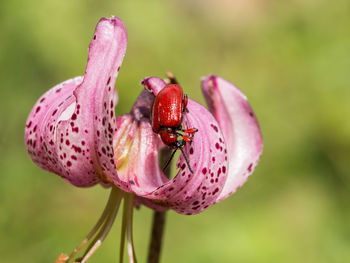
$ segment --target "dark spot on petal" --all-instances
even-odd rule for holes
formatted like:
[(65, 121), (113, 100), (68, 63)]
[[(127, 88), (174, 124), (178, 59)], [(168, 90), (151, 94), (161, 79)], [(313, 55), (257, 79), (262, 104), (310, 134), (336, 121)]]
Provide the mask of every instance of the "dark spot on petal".
[(72, 145), (72, 148), (75, 152), (80, 153), (82, 152), (81, 148), (74, 145)]
[(253, 163), (250, 163), (250, 164), (247, 169), (249, 173), (250, 172), (252, 171), (252, 169)]
[(219, 168), (217, 174), (218, 178), (220, 176), (221, 172), (221, 168)]
[(215, 195), (219, 190), (219, 188), (216, 188), (212, 193), (212, 195)]
[(218, 127), (212, 124), (211, 123), (211, 127), (216, 131), (214, 132), (218, 132)]

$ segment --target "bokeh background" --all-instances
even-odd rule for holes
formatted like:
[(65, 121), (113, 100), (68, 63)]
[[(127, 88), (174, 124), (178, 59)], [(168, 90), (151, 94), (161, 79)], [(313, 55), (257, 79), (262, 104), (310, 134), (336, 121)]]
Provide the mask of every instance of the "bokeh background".
[[(254, 175), (235, 195), (197, 216), (183, 216), (169, 211), (161, 262), (238, 262), (242, 263), (287, 262), (350, 262), (350, 177), (349, 173), (350, 159), (350, 54), (350, 2), (346, 0), (294, 0), (286, 1), (264, 0), (168, 0), (116, 0), (112, 1), (12, 0), (0, 4), (0, 88), (0, 168), (0, 262), (53, 262), (61, 251), (69, 252), (82, 239), (98, 218), (108, 196), (108, 191), (99, 186), (89, 189), (74, 188), (58, 177), (41, 170), (32, 163), (26, 152), (23, 141), (23, 134), (26, 117), (39, 96), (55, 84), (72, 77), (83, 74), (87, 57), (87, 49), (99, 17), (115, 15), (123, 19), (127, 27), (129, 39), (127, 53), (117, 81), (120, 102), (117, 107), (117, 113), (127, 113), (142, 87), (138, 84), (144, 76), (164, 76), (164, 71), (172, 71), (191, 98), (204, 102), (199, 87), (199, 77), (213, 73), (221, 76), (237, 84), (248, 97), (260, 122), (264, 138), (264, 153)], [(139, 262), (145, 262), (151, 223), (151, 211), (144, 207), (134, 214), (134, 235)], [(117, 262), (120, 227), (120, 216), (111, 233), (90, 262)]]

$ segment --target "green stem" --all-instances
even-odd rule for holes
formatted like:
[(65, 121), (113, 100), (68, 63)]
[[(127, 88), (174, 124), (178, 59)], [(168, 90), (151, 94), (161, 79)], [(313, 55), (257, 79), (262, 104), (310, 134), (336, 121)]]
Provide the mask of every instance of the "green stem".
[[(164, 231), (166, 219), (166, 212), (161, 212), (155, 211), (153, 214), (152, 230), (151, 234), (151, 238), (148, 254), (148, 258), (147, 262), (150, 263), (159, 263), (160, 259), (161, 251), (162, 247), (162, 243)], [(161, 159), (161, 163), (165, 163), (171, 156), (172, 152), (170, 148), (166, 147), (161, 150), (160, 159)], [(169, 166), (164, 172), (165, 175), (169, 178), (170, 178), (170, 174), (171, 170)]]

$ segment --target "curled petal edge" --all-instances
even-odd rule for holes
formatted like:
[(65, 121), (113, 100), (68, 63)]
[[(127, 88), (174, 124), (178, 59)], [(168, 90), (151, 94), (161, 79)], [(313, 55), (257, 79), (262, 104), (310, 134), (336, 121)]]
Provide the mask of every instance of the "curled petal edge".
[(262, 137), (259, 125), (255, 115), (245, 95), (236, 87), (231, 83), (217, 76), (212, 75), (202, 79), (202, 90), (210, 110), (216, 118), (223, 133), (227, 146), (229, 162), (228, 171), (228, 177), (223, 190), (217, 198), (217, 202), (221, 201), (233, 193), (244, 184), (255, 168), (259, 160), (262, 153)]
[[(102, 18), (97, 25), (93, 39), (89, 47), (89, 56), (84, 78), (80, 77), (59, 84), (42, 96), (32, 110), (28, 118), (25, 133), (25, 140), (28, 151), (33, 161), (41, 167), (51, 172), (58, 174), (75, 186), (84, 187), (91, 186), (99, 182), (106, 185), (110, 184), (113, 177), (117, 178), (113, 160), (112, 135), (116, 128), (114, 112), (114, 107), (117, 101), (117, 95), (114, 87), (116, 78), (125, 54), (127, 41), (126, 30), (122, 21), (115, 17), (110, 18)], [(107, 157), (101, 154), (103, 148), (108, 149)], [(123, 183), (115, 179), (117, 186)]]

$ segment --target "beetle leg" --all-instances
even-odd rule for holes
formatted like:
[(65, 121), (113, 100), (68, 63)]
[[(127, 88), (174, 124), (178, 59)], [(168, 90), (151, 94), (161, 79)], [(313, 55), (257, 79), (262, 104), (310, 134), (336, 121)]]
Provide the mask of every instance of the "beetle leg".
[(182, 135), (183, 140), (186, 142), (191, 142), (192, 141), (192, 137), (184, 135)]
[(197, 128), (191, 128), (189, 129), (182, 130), (184, 133), (193, 134), (199, 131), (198, 130)]
[(165, 171), (169, 165), (174, 156), (178, 149), (179, 150), (180, 150), (182, 154), (184, 157), (186, 163), (191, 173), (193, 174), (193, 171), (190, 165), (186, 155), (183, 150), (184, 149), (182, 149), (185, 143), (185, 141), (183, 140), (178, 144), (180, 145), (177, 145), (175, 149), (172, 153), (171, 156), (166, 163), (162, 170), (163, 170), (164, 173)]
[(165, 171), (173, 158), (178, 149), (177, 147), (172, 153), (170, 157), (167, 161), (162, 170), (163, 170), (164, 173)]
[(186, 155), (183, 150), (181, 146), (180, 148), (179, 148), (184, 157), (184, 158), (189, 169), (192, 174), (194, 173), (193, 170), (192, 170)]

